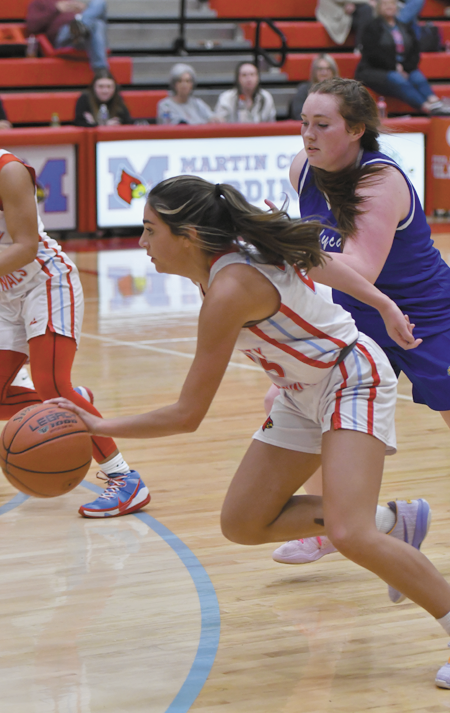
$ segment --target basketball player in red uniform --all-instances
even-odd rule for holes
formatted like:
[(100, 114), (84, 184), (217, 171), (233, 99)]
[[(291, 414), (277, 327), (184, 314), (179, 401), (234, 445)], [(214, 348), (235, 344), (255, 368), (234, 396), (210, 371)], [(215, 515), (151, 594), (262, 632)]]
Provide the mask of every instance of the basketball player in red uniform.
[[(53, 397), (64, 396), (94, 414), (101, 416), (89, 401), (90, 392), (82, 387), (74, 390), (71, 383), (71, 369), (79, 340), (84, 307), (82, 289), (76, 266), (62, 251), (58, 243), (46, 234), (38, 213), (35, 191), (35, 171), (9, 152), (0, 149), (0, 420), (6, 420), (25, 407)], [(98, 476), (107, 482), (106, 490), (94, 501), (80, 507), (79, 512), (86, 517), (113, 517), (137, 511), (149, 502), (150, 496), (147, 488), (136, 471), (130, 470), (112, 438), (94, 437), (93, 454), (102, 469)], [(11, 385), (17, 374), (29, 357), (34, 389)]]

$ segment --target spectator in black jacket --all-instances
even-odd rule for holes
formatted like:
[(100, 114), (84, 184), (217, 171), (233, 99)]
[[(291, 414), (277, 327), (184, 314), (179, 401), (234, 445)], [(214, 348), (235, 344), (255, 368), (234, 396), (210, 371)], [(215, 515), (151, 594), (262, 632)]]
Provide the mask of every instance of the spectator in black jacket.
[(428, 114), (447, 114), (449, 110), (434, 93), (426, 78), (418, 68), (420, 57), (418, 40), (412, 25), (402, 23), (397, 20), (397, 0), (378, 0), (377, 4), (378, 16), (367, 25), (363, 34), (362, 45), (362, 58), (356, 70), (355, 78), (380, 94), (399, 98), (414, 108)]
[(120, 94), (119, 89), (111, 73), (106, 69), (102, 69), (97, 73), (88, 89), (81, 94), (76, 104), (74, 125), (85, 127), (92, 127), (100, 125), (107, 125), (111, 126), (123, 124), (133, 124), (133, 120)]

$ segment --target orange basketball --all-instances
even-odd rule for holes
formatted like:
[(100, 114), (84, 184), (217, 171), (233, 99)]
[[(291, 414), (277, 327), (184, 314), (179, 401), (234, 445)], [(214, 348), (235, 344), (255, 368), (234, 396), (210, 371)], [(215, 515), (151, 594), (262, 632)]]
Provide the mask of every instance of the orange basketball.
[(92, 442), (84, 423), (75, 413), (51, 404), (39, 404), (25, 408), (12, 417), (5, 426), (0, 438), (0, 465), (5, 476), (13, 486), (24, 493), (37, 497), (53, 497), (64, 494), (77, 486), (88, 471), (92, 457)]

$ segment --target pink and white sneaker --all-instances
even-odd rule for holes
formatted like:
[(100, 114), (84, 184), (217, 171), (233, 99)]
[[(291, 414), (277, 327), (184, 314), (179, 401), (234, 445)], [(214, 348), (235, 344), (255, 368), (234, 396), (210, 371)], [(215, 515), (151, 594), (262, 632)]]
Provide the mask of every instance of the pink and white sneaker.
[(277, 562), (288, 564), (300, 564), (309, 563), (317, 560), (328, 554), (333, 553), (337, 551), (326, 536), (313, 537), (289, 541), (277, 548), (272, 554), (272, 558)]

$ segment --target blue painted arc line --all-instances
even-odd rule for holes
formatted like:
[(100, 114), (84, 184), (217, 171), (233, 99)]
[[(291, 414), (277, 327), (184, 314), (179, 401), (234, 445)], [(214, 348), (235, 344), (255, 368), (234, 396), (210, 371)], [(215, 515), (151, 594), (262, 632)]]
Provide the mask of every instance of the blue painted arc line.
[[(201, 629), (199, 643), (195, 658), (186, 679), (165, 713), (187, 713), (198, 696), (207, 680), (215, 659), (218, 647), (220, 634), (220, 611), (216, 593), (212, 583), (206, 571), (194, 553), (173, 533), (166, 527), (147, 513), (139, 512), (133, 515), (144, 523), (171, 547), (187, 569), (196, 588), (199, 600), (201, 615)], [(18, 492), (8, 503), (0, 507), (0, 515), (5, 514), (24, 503), (30, 496)], [(81, 485), (99, 495), (103, 489), (87, 481), (83, 481)]]
[(27, 500), (28, 500), (30, 496), (22, 493), (17, 493), (12, 499), (2, 506), (0, 508), (0, 515), (5, 514), (10, 511), (22, 504)]

